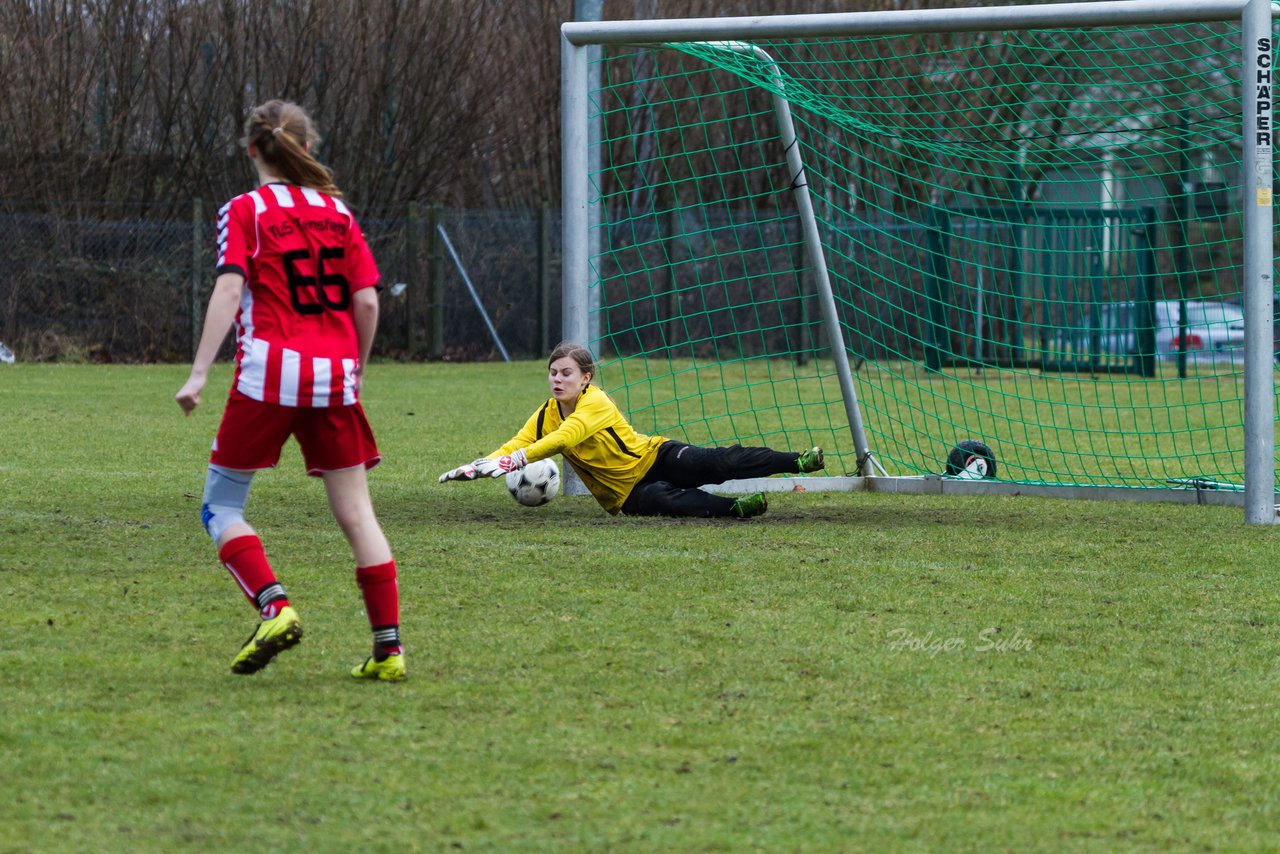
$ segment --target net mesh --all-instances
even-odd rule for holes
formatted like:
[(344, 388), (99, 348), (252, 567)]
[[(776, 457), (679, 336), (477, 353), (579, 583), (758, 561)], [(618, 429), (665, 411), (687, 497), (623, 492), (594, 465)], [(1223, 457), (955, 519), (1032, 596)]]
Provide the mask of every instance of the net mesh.
[[(601, 203), (595, 271), (604, 381), (639, 428), (685, 441), (827, 448), (830, 473), (855, 472), (857, 461), (796, 211), (796, 182), (803, 180), (811, 196), (871, 451), (890, 474), (938, 473), (956, 441), (977, 438), (995, 450), (1001, 478), (1032, 483), (1146, 487), (1196, 479), (1234, 485), (1243, 479), (1243, 327), (1241, 277), (1239, 25), (1225, 23), (753, 42), (770, 60), (737, 43), (688, 43), (603, 50), (594, 107), (603, 116), (602, 168), (590, 178)], [(802, 179), (789, 170), (772, 96), (789, 101), (805, 169)]]

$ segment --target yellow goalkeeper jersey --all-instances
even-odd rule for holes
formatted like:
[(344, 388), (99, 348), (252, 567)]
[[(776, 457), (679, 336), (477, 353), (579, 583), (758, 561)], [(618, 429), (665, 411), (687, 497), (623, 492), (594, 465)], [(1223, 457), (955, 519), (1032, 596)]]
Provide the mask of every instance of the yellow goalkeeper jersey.
[(635, 432), (608, 394), (589, 384), (579, 396), (575, 410), (567, 419), (562, 417), (556, 400), (551, 398), (533, 414), (514, 437), (488, 456), (495, 459), (524, 447), (529, 463), (562, 453), (601, 506), (611, 514), (617, 515), (637, 482), (645, 476), (655, 461), (658, 449), (667, 440), (660, 436), (650, 436)]

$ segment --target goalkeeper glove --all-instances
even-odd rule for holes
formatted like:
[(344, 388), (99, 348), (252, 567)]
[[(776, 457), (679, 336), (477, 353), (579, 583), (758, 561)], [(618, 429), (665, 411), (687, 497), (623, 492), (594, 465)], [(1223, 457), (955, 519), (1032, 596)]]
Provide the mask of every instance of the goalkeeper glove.
[(479, 475), (485, 475), (496, 478), (503, 476), (508, 472), (524, 468), (527, 462), (525, 449), (518, 449), (510, 454), (495, 458), (481, 458), (472, 463)]
[(456, 480), (474, 480), (479, 474), (474, 463), (469, 463), (446, 472), (439, 476), (438, 481), (440, 483)]

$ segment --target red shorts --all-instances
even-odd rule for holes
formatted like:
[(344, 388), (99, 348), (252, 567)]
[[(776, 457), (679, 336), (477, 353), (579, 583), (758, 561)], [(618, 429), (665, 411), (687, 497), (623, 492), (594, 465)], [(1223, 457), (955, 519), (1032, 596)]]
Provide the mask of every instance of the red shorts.
[(360, 404), (319, 408), (305, 407), (288, 407), (254, 400), (234, 389), (230, 396), (214, 441), (210, 459), (212, 464), (235, 470), (256, 470), (274, 467), (278, 462), (284, 444), (291, 435), (295, 436), (300, 446), (308, 474), (312, 476), (362, 465), (370, 469), (381, 460), (370, 425)]

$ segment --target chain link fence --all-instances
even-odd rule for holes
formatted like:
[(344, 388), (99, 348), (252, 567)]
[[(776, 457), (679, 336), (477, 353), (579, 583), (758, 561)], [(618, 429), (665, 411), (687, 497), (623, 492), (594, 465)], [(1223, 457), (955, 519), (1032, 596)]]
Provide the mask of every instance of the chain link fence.
[[(214, 212), (194, 201), (184, 219), (132, 218), (115, 207), (69, 204), (63, 212), (0, 210), (0, 340), (22, 361), (183, 362), (194, 352), (214, 275)], [(394, 210), (362, 212), (361, 221), (382, 273), (382, 320), (374, 354), (397, 359), (466, 361), (540, 358), (559, 340), (561, 328), (561, 218), (558, 210), (449, 209), (411, 205)], [(1036, 250), (1042, 237), (1014, 241), (1008, 228), (978, 232), (962, 216), (939, 242), (925, 223), (834, 223), (830, 267), (853, 291), (841, 296), (850, 348), (862, 358), (927, 358), (932, 350), (964, 360), (1018, 361), (1005, 339), (1019, 341), (1031, 327), (1074, 324), (1026, 313), (1037, 304), (1071, 304), (1084, 298), (1070, 290), (1096, 280), (1088, 271), (1041, 269), (1037, 258), (1093, 258), (1099, 251), (1083, 238), (1052, 253)], [(634, 221), (600, 261), (606, 305), (601, 319), (604, 355), (687, 347), (696, 353), (817, 355), (826, 345), (794, 222), (740, 225), (711, 216), (698, 229), (655, 222), (642, 235)], [(1155, 231), (1148, 243), (1152, 298), (1166, 297), (1181, 280)], [(1016, 242), (1017, 256), (1030, 264), (1015, 282), (1001, 272)], [(1077, 231), (1028, 220), (1025, 227), (1077, 240)]]
[[(8, 209), (0, 213), (0, 339), (22, 361), (181, 362), (192, 358), (214, 276), (214, 212), (193, 201), (189, 219), (160, 221), (128, 215), (128, 211), (75, 204), (57, 212)], [(375, 354), (403, 359), (483, 360), (499, 358), (504, 348), (512, 359), (542, 356), (558, 338), (560, 326), (560, 219), (558, 210), (466, 210), (410, 206), (399, 210), (366, 212), (360, 219), (382, 274), (382, 319)]]

